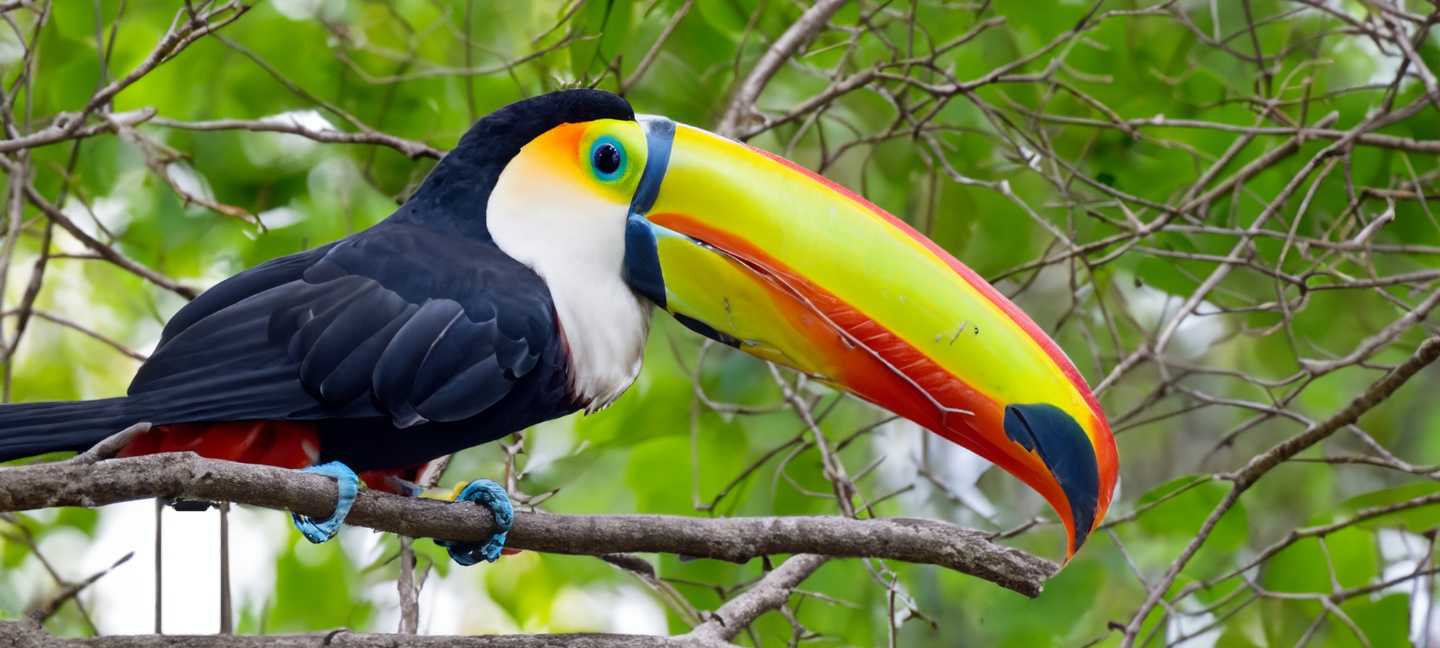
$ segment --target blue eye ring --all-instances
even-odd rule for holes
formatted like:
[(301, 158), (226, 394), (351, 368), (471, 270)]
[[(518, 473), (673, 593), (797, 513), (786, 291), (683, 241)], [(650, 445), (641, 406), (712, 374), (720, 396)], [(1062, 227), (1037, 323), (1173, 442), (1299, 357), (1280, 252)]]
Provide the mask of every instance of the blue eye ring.
[(593, 143), (589, 154), (591, 168), (599, 180), (607, 182), (614, 182), (624, 176), (628, 165), (628, 157), (625, 153), (624, 147), (615, 139), (609, 136), (602, 136)]

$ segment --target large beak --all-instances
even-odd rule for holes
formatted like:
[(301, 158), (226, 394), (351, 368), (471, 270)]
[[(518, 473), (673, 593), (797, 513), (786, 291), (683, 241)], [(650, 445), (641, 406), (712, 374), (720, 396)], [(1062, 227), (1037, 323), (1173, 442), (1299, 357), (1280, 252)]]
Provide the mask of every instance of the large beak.
[(1063, 521), (1068, 532), (1067, 563), (1105, 516), (1117, 478), (1117, 455), (1111, 431), (1095, 398), (1068, 358), (1026, 315), (966, 266), (899, 220), (844, 188), (772, 154), (661, 118), (642, 117), (649, 153), (627, 231), (626, 275), (632, 286), (693, 330), (764, 359), (801, 370), (915, 422), (1002, 467), (1045, 497)]

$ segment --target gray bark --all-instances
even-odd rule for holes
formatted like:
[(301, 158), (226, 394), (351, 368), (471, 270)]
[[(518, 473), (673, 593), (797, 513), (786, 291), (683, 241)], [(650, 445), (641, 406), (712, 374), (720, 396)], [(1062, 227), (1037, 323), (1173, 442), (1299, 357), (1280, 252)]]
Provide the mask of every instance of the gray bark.
[[(936, 565), (969, 574), (1032, 597), (1040, 595), (1044, 581), (1059, 569), (1050, 561), (992, 542), (989, 534), (935, 521), (900, 518), (862, 520), (838, 517), (698, 518), (657, 515), (569, 515), (518, 511), (506, 545), (515, 549), (578, 555), (655, 552), (740, 562), (767, 555), (804, 553), (834, 558), (867, 557)], [(52, 463), (0, 470), (0, 511), (18, 511), (60, 506), (96, 507), (118, 502), (156, 497), (224, 501), (292, 511), (311, 516), (330, 515), (338, 492), (330, 478), (277, 468), (206, 459), (189, 452), (81, 463)], [(486, 507), (428, 499), (406, 498), (372, 490), (361, 490), (346, 523), (411, 537), (474, 541), (487, 539), (495, 528), (492, 515)]]

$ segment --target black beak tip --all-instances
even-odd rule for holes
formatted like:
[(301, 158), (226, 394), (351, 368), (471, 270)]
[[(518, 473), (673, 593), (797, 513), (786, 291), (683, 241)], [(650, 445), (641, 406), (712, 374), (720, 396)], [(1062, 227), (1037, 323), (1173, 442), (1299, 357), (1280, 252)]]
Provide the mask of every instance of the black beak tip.
[(1077, 552), (1087, 539), (1095, 520), (1099, 497), (1099, 468), (1094, 448), (1085, 432), (1073, 418), (1057, 407), (1045, 403), (1010, 405), (1005, 408), (1003, 426), (1009, 438), (1029, 451), (1037, 453), (1061, 487), (1069, 503), (1075, 532), (1070, 553)]

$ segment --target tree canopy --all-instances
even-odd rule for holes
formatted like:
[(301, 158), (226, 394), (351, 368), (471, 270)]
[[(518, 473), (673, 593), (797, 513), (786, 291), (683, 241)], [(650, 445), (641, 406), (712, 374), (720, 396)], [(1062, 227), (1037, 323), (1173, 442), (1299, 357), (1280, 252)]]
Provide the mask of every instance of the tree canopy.
[[(1440, 301), (1440, 6), (1421, 0), (1069, 1), (549, 0), (530, 4), (476, 0), (20, 0), (0, 3), (0, 166), (7, 175), (0, 262), (5, 400), (36, 401), (120, 396), (169, 316), (208, 285), (266, 260), (325, 244), (388, 217), (476, 118), (520, 98), (580, 85), (621, 93), (636, 108), (743, 140), (824, 174), (906, 221), (993, 283), (1057, 340), (1097, 393), (1117, 436), (1123, 485), (1105, 525), (1035, 600), (946, 568), (875, 558), (824, 561), (787, 600), (733, 639), (742, 645), (1061, 646), (1426, 646), (1440, 638), (1435, 602), (1435, 531), (1440, 525), (1440, 410), (1436, 328), (1426, 317)], [(608, 411), (563, 419), (453, 457), (443, 483), (486, 476), (508, 485), (517, 503), (559, 513), (649, 513), (711, 518), (788, 515), (933, 518), (996, 534), (998, 542), (1053, 561), (1063, 559), (1063, 530), (1039, 495), (965, 451), (821, 383), (703, 340), (659, 313), (639, 382)], [(240, 507), (229, 514), (236, 632), (391, 631), (409, 613), (423, 633), (686, 632), (785, 558), (737, 563), (650, 553), (651, 576), (595, 558), (528, 551), (488, 566), (457, 568), (428, 539), (413, 542), (420, 611), (403, 613), (395, 581), (409, 577), (411, 542), (358, 528), (321, 547), (298, 541), (281, 512)], [(46, 630), (60, 637), (151, 631), (154, 600), (153, 504), (4, 513), (0, 526), (0, 616), (47, 610)], [(211, 592), (215, 514), (165, 512), (166, 630), (216, 631)], [(136, 556), (86, 587), (68, 589), (132, 551)]]

